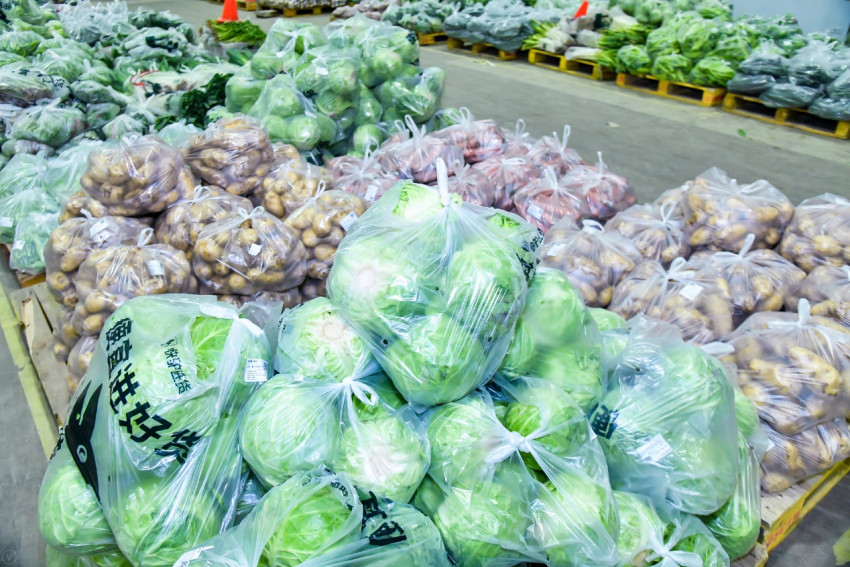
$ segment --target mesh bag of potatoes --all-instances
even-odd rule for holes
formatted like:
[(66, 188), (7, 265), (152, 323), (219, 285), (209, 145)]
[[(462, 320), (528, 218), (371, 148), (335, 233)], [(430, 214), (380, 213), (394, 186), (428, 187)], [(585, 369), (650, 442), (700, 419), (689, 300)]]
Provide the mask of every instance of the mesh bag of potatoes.
[(739, 185), (718, 168), (712, 168), (695, 179), (693, 183), (684, 193), (680, 202), (685, 220), (684, 228), (689, 239), (688, 244), (694, 249), (704, 247), (709, 249), (737, 252), (742, 248), (747, 235), (751, 233), (755, 235), (754, 248), (772, 248), (778, 243), (785, 227), (791, 219), (794, 209), (787, 197), (765, 180), (759, 180), (747, 185)]
[(738, 367), (738, 380), (744, 394), (756, 404), (761, 418), (777, 431), (785, 435), (794, 435), (814, 425), (850, 415), (850, 329), (831, 319), (811, 315), (809, 302), (802, 298), (798, 305), (799, 313), (757, 313), (745, 321), (727, 340), (735, 349), (730, 359)]
[(122, 216), (141, 216), (159, 212), (180, 200), (191, 197), (195, 182), (193, 176), (184, 166), (184, 160), (179, 151), (170, 147), (154, 136), (127, 137), (115, 144), (106, 144), (90, 153), (87, 168), (80, 181), (83, 188), (90, 197), (104, 205), (110, 214)]
[(798, 288), (787, 296), (785, 306), (787, 311), (796, 311), (800, 297), (809, 300), (812, 315), (821, 316), (836, 319), (850, 329), (850, 266), (844, 266), (840, 268), (825, 266), (819, 266), (810, 272), (802, 282)]
[(80, 338), (71, 350), (67, 361), (69, 389), (74, 392), (87, 371), (98, 342), (98, 336), (91, 335)]
[(192, 137), (185, 150), (186, 160), (194, 174), (207, 184), (217, 186), (235, 195), (246, 195), (255, 190), (270, 171), (275, 160), (275, 153), (267, 133), (260, 123), (252, 119), (239, 117), (221, 119), (210, 126), (203, 132)]
[(756, 312), (781, 310), (787, 296), (796, 289), (806, 276), (805, 272), (772, 250), (761, 249), (755, 250), (751, 249), (755, 236), (750, 233), (745, 240), (744, 245), (738, 253), (726, 252), (718, 252), (690, 261), (708, 274), (719, 275), (727, 282), (734, 308), (734, 324), (738, 327), (747, 317)]
[(846, 421), (842, 418), (814, 426), (796, 435), (790, 436), (783, 435), (768, 427), (765, 428), (772, 445), (765, 455), (761, 465), (761, 487), (765, 492), (772, 493), (783, 491), (800, 481), (826, 471), (839, 462), (850, 457), (850, 431)]
[(724, 337), (733, 330), (733, 309), (728, 287), (722, 278), (699, 271), (682, 258), (677, 258), (666, 271), (658, 261), (647, 260), (637, 265), (633, 271), (621, 280), (614, 290), (609, 309), (628, 319), (640, 314), (665, 321), (677, 327), (680, 331), (684, 340), (697, 344), (706, 344)]
[(184, 252), (190, 261), (192, 256), (192, 249), (200, 233), (207, 225), (220, 220), (240, 207), (247, 210), (252, 208), (251, 202), (247, 198), (234, 195), (216, 187), (197, 187), (194, 192), (194, 197), (174, 204), (159, 216), (155, 225), (155, 237), (158, 242), (169, 245)]
[(669, 201), (660, 206), (649, 204), (634, 205), (618, 213), (605, 224), (606, 230), (616, 231), (631, 241), (644, 259), (657, 261), (666, 268), (677, 258), (687, 258), (690, 254), (690, 246), (684, 233), (682, 220), (673, 214), (677, 203)]
[(184, 253), (168, 245), (162, 244), (150, 244), (154, 229), (145, 228), (134, 245), (116, 246), (92, 251), (79, 268), (76, 281), (76, 291), (79, 299), (75, 308), (73, 322), (75, 328), (82, 336), (98, 334), (109, 316), (127, 300), (139, 296), (172, 293), (197, 293), (198, 287), (189, 262)]
[(584, 201), (568, 191), (564, 186), (555, 169), (551, 167), (546, 167), (543, 177), (533, 180), (513, 194), (513, 201), (516, 211), (528, 222), (545, 232), (558, 221), (564, 218), (570, 218), (574, 221), (580, 220), (587, 212)]
[(585, 302), (590, 307), (605, 307), (610, 303), (614, 288), (621, 279), (630, 273), (641, 260), (641, 256), (629, 240), (616, 232), (606, 231), (602, 225), (595, 221), (587, 220), (582, 222), (582, 228), (578, 228), (572, 218), (566, 217), (551, 227), (546, 235), (542, 249), (542, 265), (560, 269), (580, 292)]
[(784, 257), (793, 262), (808, 273), (818, 266), (829, 266), (838, 267), (850, 263), (850, 200), (828, 193), (804, 201), (797, 207), (780, 243), (779, 250)]
[(47, 287), (58, 301), (66, 308), (73, 309), (77, 303), (76, 284), (77, 270), (93, 250), (102, 249), (120, 245), (128, 245), (137, 242), (140, 235), (147, 226), (138, 220), (125, 217), (106, 216), (98, 218), (90, 217), (72, 218), (64, 222), (50, 233), (44, 252)]
[(291, 214), (284, 222), (301, 241), (306, 252), (306, 277), (317, 280), (326, 280), (331, 267), (339, 244), (351, 226), (368, 207), (367, 202), (353, 194), (338, 190), (321, 191)]
[(333, 177), (326, 168), (310, 164), (299, 158), (284, 163), (279, 166), (266, 177), (258, 188), (250, 197), (255, 206), (262, 207), (269, 213), (282, 220), (301, 206), (311, 197), (315, 196), (321, 187), (329, 187), (333, 181)]
[(200, 234), (193, 249), (192, 268), (200, 283), (213, 294), (252, 295), (261, 291), (283, 291), (300, 285), (304, 280), (306, 272), (306, 253), (303, 245), (296, 235), (280, 220), (267, 212), (260, 206), (249, 212), (239, 209), (218, 221), (207, 226)]
[(55, 357), (59, 360), (63, 362), (67, 361), (71, 350), (80, 339), (80, 335), (74, 327), (73, 323), (74, 309), (65, 307), (60, 304), (59, 309), (58, 323), (53, 329), (53, 334), (52, 349)]

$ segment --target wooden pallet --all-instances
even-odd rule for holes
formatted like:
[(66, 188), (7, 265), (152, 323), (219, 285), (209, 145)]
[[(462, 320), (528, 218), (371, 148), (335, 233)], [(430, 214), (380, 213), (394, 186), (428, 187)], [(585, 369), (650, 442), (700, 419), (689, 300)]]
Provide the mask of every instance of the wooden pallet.
[(425, 33), (417, 32), (418, 43), (422, 46), (432, 45), (446, 41), (450, 38), (443, 32), (433, 33)]
[(850, 139), (850, 121), (829, 120), (815, 116), (805, 109), (771, 108), (766, 106), (759, 98), (729, 93), (725, 97), (723, 103), (723, 110), (735, 114), (752, 118), (773, 124), (794, 128), (811, 133), (844, 140)]
[(650, 76), (637, 76), (624, 73), (617, 73), (616, 85), (620, 87), (648, 93), (705, 107), (718, 106), (722, 104), (726, 93), (725, 88), (705, 87), (684, 83), (669, 81)]
[(328, 6), (313, 6), (315, 7), (293, 9), (287, 8), (283, 9), (282, 13), (283, 17), (289, 18), (307, 15), (320, 15), (324, 12), (329, 12), (336, 8)]
[(497, 58), (504, 61), (516, 60), (519, 52), (516, 51), (512, 52), (501, 50), (490, 44), (486, 43), (472, 43), (461, 39), (448, 37), (448, 48), (451, 50), (468, 52), (477, 55), (488, 57)]
[(552, 69), (561, 72), (573, 75), (600, 81), (614, 79), (615, 73), (611, 70), (603, 67), (595, 62), (579, 59), (567, 59), (565, 56), (535, 49), (530, 49), (528, 57), (529, 63), (540, 67)]
[[(30, 274), (16, 270), (14, 273), (19, 284), (23, 288), (36, 285), (45, 281), (45, 276), (44, 272), (37, 274)], [(7, 263), (10, 261), (11, 249), (8, 245), (3, 244), (2, 247), (2, 252)]]
[(258, 3), (255, 1), (237, 0), (237, 6), (242, 9), (248, 11), (254, 11), (258, 10)]

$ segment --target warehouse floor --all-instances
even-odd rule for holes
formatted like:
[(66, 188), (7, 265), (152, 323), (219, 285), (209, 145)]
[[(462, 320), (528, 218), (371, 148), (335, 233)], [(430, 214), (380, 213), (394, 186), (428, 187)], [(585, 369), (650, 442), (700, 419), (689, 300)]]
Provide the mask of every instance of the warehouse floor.
[[(835, 141), (723, 113), (616, 88), (613, 84), (596, 83), (516, 62), (493, 61), (452, 53), (443, 45), (421, 49), (422, 65), (443, 67), (447, 73), (447, 86), (443, 101), (444, 106), (466, 106), (478, 117), (494, 118), (506, 127), (523, 117), (531, 134), (538, 136), (562, 129), (564, 122), (572, 125), (571, 145), (590, 162), (600, 150), (609, 169), (630, 179), (641, 201), (649, 200), (664, 190), (676, 186), (714, 165), (743, 182), (765, 177), (796, 202), (827, 191), (850, 197), (850, 142)], [(5, 342), (0, 340), (0, 446), (0, 511), (0, 566), (34, 567), (43, 565), (43, 546), (36, 522), (36, 498), (46, 460), (15, 362)], [(768, 565), (779, 567), (823, 567), (837, 565), (832, 546), (850, 526), (850, 478), (845, 478), (772, 555)], [(197, 0), (129, 0), (131, 8), (142, 5), (161, 10), (172, 10), (196, 25), (219, 15), (221, 6)], [(3, 262), (0, 279), (7, 294), (18, 285)], [(329, 15), (299, 18), (324, 25)], [(1, 321), (7, 332), (15, 332), (15, 321)], [(254, 20), (267, 30), (275, 19)], [(0, 316), (10, 311), (0, 304)]]

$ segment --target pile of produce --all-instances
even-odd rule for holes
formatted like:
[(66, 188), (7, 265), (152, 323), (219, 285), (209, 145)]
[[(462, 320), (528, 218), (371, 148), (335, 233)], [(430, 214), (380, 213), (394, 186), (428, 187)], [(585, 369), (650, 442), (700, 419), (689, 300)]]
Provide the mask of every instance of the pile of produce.
[(566, 10), (558, 22), (533, 22), (532, 26), (534, 33), (526, 38), (522, 45), (523, 49), (536, 49), (552, 53), (564, 55), (568, 59), (574, 59), (595, 60), (602, 53), (597, 44), (604, 29), (617, 29), (624, 19), (628, 24), (628, 19), (617, 13), (612, 17), (605, 4), (590, 4), (586, 14), (577, 18), (573, 16), (575, 11)]
[(298, 10), (319, 7), (336, 8), (347, 3), (343, 0), (259, 0), (259, 6), (262, 8), (268, 8), (282, 11), (285, 9), (294, 9)]
[(524, 42), (534, 31), (533, 23), (557, 23), (564, 14), (557, 8), (545, 6), (543, 2), (530, 7), (519, 0), (491, 0), (485, 4), (472, 3), (453, 13), (444, 20), (445, 33), (450, 37), (457, 38), (472, 43), (486, 43), (505, 51), (514, 52), (520, 49)]
[(362, 0), (353, 5), (346, 5), (335, 8), (332, 13), (332, 19), (346, 19), (351, 18), (359, 14), (374, 20), (383, 20), (382, 16), (392, 4), (392, 0)]
[(381, 19), (392, 24), (424, 34), (443, 32), (443, 21), (455, 12), (456, 6), (450, 3), (433, 0), (416, 0), (398, 4), (390, 5), (383, 13)]

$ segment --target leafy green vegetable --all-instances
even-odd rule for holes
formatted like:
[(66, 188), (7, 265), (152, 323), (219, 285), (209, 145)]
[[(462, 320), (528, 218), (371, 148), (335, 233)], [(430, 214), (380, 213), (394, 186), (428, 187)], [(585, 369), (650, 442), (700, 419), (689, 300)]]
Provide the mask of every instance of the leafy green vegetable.
[(679, 28), (678, 35), (678, 41), (682, 55), (686, 56), (690, 59), (695, 61), (705, 56), (715, 47), (716, 43), (715, 30), (716, 30), (715, 23), (710, 20), (704, 19), (695, 19)]
[(735, 71), (732, 65), (727, 61), (718, 57), (712, 56), (707, 56), (699, 61), (691, 70), (690, 79), (693, 84), (704, 86), (725, 86), (735, 75)]
[(215, 20), (208, 20), (207, 25), (219, 41), (225, 43), (245, 43), (250, 47), (256, 47), (262, 44), (266, 38), (266, 33), (258, 26), (251, 22), (246, 20), (240, 21), (219, 22)]
[(656, 58), (652, 64), (651, 73), (654, 77), (670, 81), (684, 83), (688, 81), (692, 68), (692, 64), (691, 60), (680, 54), (676, 53), (674, 54), (662, 55)]
[(652, 61), (647, 52), (645, 47), (636, 45), (627, 45), (620, 48), (617, 55), (618, 61), (618, 71), (636, 75), (647, 75), (650, 71)]
[(624, 328), (626, 324), (625, 320), (616, 313), (603, 308), (589, 308), (589, 313), (596, 323), (601, 333), (613, 329), (617, 329)]

